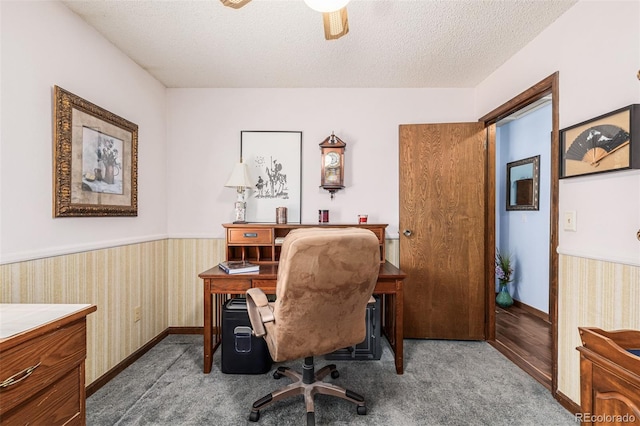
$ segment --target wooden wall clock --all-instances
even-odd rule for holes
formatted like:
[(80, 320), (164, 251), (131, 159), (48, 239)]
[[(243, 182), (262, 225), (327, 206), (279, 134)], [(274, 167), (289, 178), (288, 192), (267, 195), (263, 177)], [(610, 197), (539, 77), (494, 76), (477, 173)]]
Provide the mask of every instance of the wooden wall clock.
[(640, 104), (634, 104), (564, 129), (560, 130), (560, 147), (561, 151), (560, 178), (586, 175), (619, 170), (640, 168)]
[(336, 191), (344, 188), (344, 153), (346, 145), (343, 141), (332, 133), (332, 134), (319, 144), (321, 151), (321, 187), (330, 192), (332, 200)]

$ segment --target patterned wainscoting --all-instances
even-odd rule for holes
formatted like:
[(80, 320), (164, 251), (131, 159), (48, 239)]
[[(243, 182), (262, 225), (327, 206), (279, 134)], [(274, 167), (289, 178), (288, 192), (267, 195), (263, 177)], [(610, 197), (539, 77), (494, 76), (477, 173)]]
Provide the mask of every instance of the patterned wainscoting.
[[(0, 303), (88, 303), (97, 305), (97, 311), (87, 317), (87, 340), (86, 385), (91, 383), (159, 334), (168, 327), (167, 258), (168, 240), (155, 241), (2, 265), (0, 265)], [(134, 308), (141, 306), (141, 321), (134, 322)]]
[[(203, 283), (198, 274), (214, 267), (225, 258), (225, 239), (170, 239), (169, 244), (168, 267), (169, 325), (175, 327), (203, 327)], [(386, 239), (386, 248), (387, 260), (396, 265), (398, 264), (398, 239), (392, 240)]]
[(399, 267), (399, 239), (388, 239), (388, 237), (385, 241), (386, 243), (385, 247), (386, 259), (388, 261), (395, 266)]
[(558, 390), (578, 404), (580, 403), (580, 376), (579, 353), (576, 349), (581, 343), (578, 331), (579, 326), (599, 327), (606, 330), (629, 329), (640, 330), (640, 267), (564, 255), (560, 255), (559, 262), (558, 323)]
[(170, 239), (169, 244), (168, 268), (169, 310), (169, 325), (175, 327), (202, 327), (204, 314), (203, 307), (203, 282), (197, 275), (213, 267), (225, 259), (225, 239)]
[[(170, 327), (203, 327), (203, 302), (202, 281), (197, 275), (224, 260), (225, 239), (168, 239), (8, 264), (0, 265), (0, 303), (94, 303), (98, 309), (87, 317), (87, 340), (86, 385), (90, 384)], [(398, 240), (387, 240), (387, 258), (397, 265)], [(141, 307), (141, 321), (134, 321), (134, 308)]]

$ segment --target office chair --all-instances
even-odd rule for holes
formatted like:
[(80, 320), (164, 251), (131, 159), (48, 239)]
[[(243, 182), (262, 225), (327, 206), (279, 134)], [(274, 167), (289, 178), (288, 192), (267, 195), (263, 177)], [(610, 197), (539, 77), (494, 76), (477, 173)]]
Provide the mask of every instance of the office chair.
[(291, 231), (283, 242), (278, 270), (275, 302), (269, 302), (260, 288), (253, 288), (247, 291), (247, 305), (254, 334), (265, 338), (271, 356), (275, 362), (304, 358), (302, 375), (282, 366), (273, 373), (275, 380), (285, 376), (292, 378), (294, 382), (255, 401), (248, 420), (255, 422), (259, 420), (261, 410), (278, 401), (291, 396), (303, 394), (305, 399), (308, 426), (314, 426), (314, 395), (318, 393), (339, 397), (354, 403), (358, 414), (366, 414), (365, 399), (355, 392), (322, 381), (326, 376), (339, 377), (335, 364), (325, 366), (316, 372), (313, 357), (358, 344), (366, 338), (366, 308), (376, 284), (380, 263), (379, 240), (372, 231), (359, 228), (302, 228)]

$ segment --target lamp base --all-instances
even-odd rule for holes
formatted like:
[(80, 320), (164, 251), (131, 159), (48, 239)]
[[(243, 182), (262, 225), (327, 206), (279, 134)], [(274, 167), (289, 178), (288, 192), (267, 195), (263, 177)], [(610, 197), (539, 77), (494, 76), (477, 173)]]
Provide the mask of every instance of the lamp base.
[(246, 202), (242, 201), (236, 201), (234, 205), (235, 207), (235, 221), (232, 223), (246, 223), (245, 217), (246, 211)]

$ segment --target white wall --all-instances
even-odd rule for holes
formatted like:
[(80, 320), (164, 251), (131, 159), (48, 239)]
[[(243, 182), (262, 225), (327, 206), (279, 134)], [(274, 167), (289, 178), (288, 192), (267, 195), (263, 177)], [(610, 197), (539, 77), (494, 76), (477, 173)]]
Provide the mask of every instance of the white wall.
[[(497, 155), (496, 166), (497, 203), (496, 210), (496, 240), (501, 251), (510, 252), (515, 266), (514, 281), (508, 285), (514, 298), (545, 313), (549, 313), (549, 253), (550, 219), (550, 180), (551, 171), (550, 162), (551, 154), (550, 149), (551, 143), (550, 138), (552, 126), (552, 106), (548, 105), (496, 129), (496, 151)], [(506, 210), (506, 163), (540, 155), (539, 192), (539, 210), (529, 211)]]
[[(45, 2), (1, 1), (0, 5), (2, 46), (1, 83), (0, 204), (0, 262), (5, 263), (152, 239), (166, 236), (166, 194), (165, 88), (59, 2)], [(109, 111), (137, 124), (139, 128), (139, 146), (138, 217), (92, 218), (52, 218), (53, 88), (55, 84)]]
[[(236, 190), (223, 187), (240, 155), (240, 130), (290, 130), (303, 132), (302, 165), (302, 223), (315, 223), (318, 219), (318, 209), (329, 209), (331, 223), (355, 223), (358, 214), (369, 214), (369, 223), (388, 223), (387, 234), (389, 238), (398, 238), (398, 125), (410, 123), (476, 121), (477, 117), (473, 110), (473, 89), (168, 89), (168, 128), (169, 188), (168, 229), (171, 237), (224, 237), (223, 229), (220, 224), (232, 221)], [(337, 193), (332, 202), (328, 192), (320, 189), (320, 149), (317, 145), (333, 132), (347, 144), (346, 152), (345, 189)]]
[[(573, 7), (478, 86), (476, 112), (479, 117), (556, 71), (560, 72), (559, 118), (561, 129), (630, 104), (640, 102), (640, 83), (636, 76), (640, 67), (640, 1), (588, 1), (582, 0)], [(559, 253), (640, 266), (640, 245), (636, 238), (636, 232), (640, 227), (640, 171), (620, 171), (606, 174), (560, 180), (559, 208), (560, 216), (566, 211), (577, 211), (577, 232), (559, 230)], [(611, 30), (594, 30), (602, 20), (612, 23)]]

